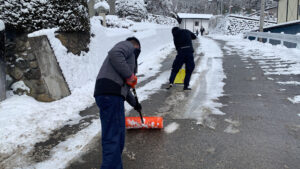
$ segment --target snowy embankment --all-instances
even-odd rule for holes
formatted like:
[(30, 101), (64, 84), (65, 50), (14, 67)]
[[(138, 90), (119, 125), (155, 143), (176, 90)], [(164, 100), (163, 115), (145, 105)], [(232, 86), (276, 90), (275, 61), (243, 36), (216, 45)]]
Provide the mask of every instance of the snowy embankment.
[[(243, 39), (242, 36), (231, 36), (213, 35), (212, 38), (218, 39), (226, 41), (225, 47), (228, 51), (230, 55), (231, 51), (230, 52), (231, 47), (238, 55), (243, 57), (243, 59), (251, 58), (252, 59), (259, 64), (265, 75), (269, 76), (276, 75), (300, 75), (300, 50), (295, 48), (286, 48), (285, 46), (277, 45), (275, 46), (267, 43), (263, 43), (256, 41), (251, 41), (247, 39)], [(300, 83), (299, 81), (279, 81), (275, 83), (282, 85), (299, 85)], [(295, 104), (300, 102), (300, 95), (297, 95), (292, 98), (288, 98), (288, 100)], [(268, 77), (269, 80), (274, 80), (272, 77)], [(251, 67), (246, 68), (252, 68)]]
[[(55, 36), (55, 29), (43, 30), (33, 33), (29, 36), (34, 36), (47, 35), (53, 49), (57, 57), (57, 59), (72, 93), (70, 96), (54, 102), (48, 103), (41, 103), (28, 96), (12, 96), (0, 103), (0, 136), (1, 140), (0, 145), (0, 160), (4, 160), (12, 162), (15, 167), (23, 167), (27, 165), (25, 160), (30, 160), (25, 156), (32, 151), (35, 143), (47, 140), (52, 131), (69, 123), (75, 123), (81, 119), (79, 112), (94, 104), (93, 94), (95, 79), (105, 57), (107, 53), (114, 44), (131, 36), (135, 36), (141, 40), (142, 50), (139, 61), (139, 70), (138, 74), (146, 75), (138, 80), (140, 82), (154, 75), (159, 71), (161, 61), (173, 48), (172, 42), (171, 27), (147, 23), (134, 23), (130, 29), (114, 28), (111, 29), (102, 27), (98, 17), (91, 18), (91, 31), (95, 36), (91, 38), (90, 49), (88, 53), (82, 53), (80, 57), (67, 52), (67, 50)], [(74, 158), (91, 139), (100, 132), (100, 120), (95, 120), (90, 126), (56, 146), (51, 152), (52, 155), (50, 159), (44, 162), (30, 166), (37, 168), (64, 168), (70, 160)], [(161, 84), (156, 85), (158, 88)], [(150, 66), (153, 69), (149, 70)], [(13, 162), (19, 159), (18, 162)]]
[(219, 97), (223, 96), (223, 88), (225, 84), (223, 81), (226, 77), (223, 70), (223, 54), (221, 49), (219, 45), (215, 41), (205, 37), (199, 37), (200, 46), (197, 51), (198, 54), (203, 53), (203, 55), (201, 58), (200, 65), (196, 65), (195, 72), (197, 72), (197, 75), (193, 75), (191, 83), (195, 88), (196, 86), (195, 94), (191, 100), (192, 100), (190, 107), (187, 112), (186, 117), (191, 118), (197, 119), (199, 124), (202, 124), (203, 120), (210, 114), (216, 114), (221, 115), (225, 114), (218, 109), (222, 107), (222, 104), (217, 102)]

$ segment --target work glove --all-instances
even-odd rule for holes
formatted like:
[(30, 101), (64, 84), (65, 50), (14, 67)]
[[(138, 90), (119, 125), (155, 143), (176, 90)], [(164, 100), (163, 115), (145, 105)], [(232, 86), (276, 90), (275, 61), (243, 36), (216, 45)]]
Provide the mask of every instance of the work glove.
[(133, 74), (132, 73), (131, 77), (127, 78), (126, 81), (126, 85), (127, 83), (130, 87), (131, 85), (131, 88), (135, 88), (135, 87), (137, 83), (137, 77)]
[(141, 104), (139, 103), (138, 102), (134, 108), (136, 111), (141, 112), (142, 108)]

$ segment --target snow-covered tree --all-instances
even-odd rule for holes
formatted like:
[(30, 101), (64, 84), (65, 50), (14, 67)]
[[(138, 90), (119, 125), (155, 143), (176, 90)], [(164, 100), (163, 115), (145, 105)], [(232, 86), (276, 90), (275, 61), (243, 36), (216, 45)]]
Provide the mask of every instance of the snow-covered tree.
[(14, 29), (26, 32), (30, 32), (41, 29), (46, 28), (60, 27), (60, 31), (89, 31), (89, 22), (88, 11), (87, 7), (86, 0), (4, 0), (6, 1), (0, 0), (0, 17), (6, 24), (9, 29)]
[(144, 0), (116, 0), (116, 14), (121, 17), (125, 17), (132, 20), (136, 21), (140, 21), (146, 18), (147, 16), (147, 11), (146, 6)]

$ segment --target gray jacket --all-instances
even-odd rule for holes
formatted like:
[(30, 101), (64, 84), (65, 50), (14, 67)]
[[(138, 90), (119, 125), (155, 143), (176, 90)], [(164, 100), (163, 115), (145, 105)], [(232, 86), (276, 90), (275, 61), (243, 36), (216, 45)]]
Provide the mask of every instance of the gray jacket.
[(123, 41), (118, 43), (109, 51), (107, 56), (103, 63), (103, 64), (98, 74), (96, 82), (94, 96), (103, 95), (118, 95), (123, 97), (131, 106), (135, 106), (136, 104), (134, 97), (130, 91), (130, 87), (125, 83), (126, 79), (130, 77), (133, 73), (136, 74), (136, 67), (137, 67), (135, 59), (134, 50), (135, 49), (133, 45), (130, 41)]

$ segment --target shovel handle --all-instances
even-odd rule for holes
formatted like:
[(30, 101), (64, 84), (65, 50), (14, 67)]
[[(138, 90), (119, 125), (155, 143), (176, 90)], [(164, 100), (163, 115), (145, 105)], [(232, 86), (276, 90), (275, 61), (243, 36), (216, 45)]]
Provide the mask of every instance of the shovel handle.
[[(135, 97), (136, 103), (139, 104), (138, 98), (137, 95), (135, 88), (133, 88), (133, 92)], [(142, 111), (138, 111), (141, 119), (142, 124), (144, 124), (143, 116), (141, 112)]]

